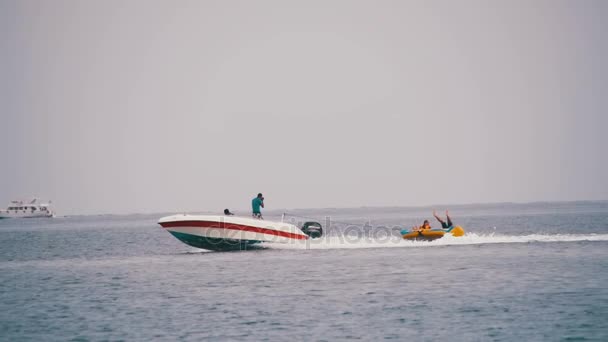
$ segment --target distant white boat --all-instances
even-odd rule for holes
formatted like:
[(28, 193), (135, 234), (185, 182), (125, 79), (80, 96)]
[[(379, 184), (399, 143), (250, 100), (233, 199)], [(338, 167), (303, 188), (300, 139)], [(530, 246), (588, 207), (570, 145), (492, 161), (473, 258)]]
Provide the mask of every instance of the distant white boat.
[(54, 213), (50, 207), (51, 202), (45, 203), (38, 203), (38, 199), (32, 199), (30, 202), (15, 200), (10, 203), (6, 210), (0, 210), (0, 219), (9, 218), (31, 218), (50, 217), (54, 217)]

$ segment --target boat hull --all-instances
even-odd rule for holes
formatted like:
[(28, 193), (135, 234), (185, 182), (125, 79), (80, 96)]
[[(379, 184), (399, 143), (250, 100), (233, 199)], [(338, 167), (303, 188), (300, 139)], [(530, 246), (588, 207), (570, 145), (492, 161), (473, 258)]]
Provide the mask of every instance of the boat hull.
[(259, 241), (251, 240), (240, 240), (221, 238), (215, 238), (191, 234), (182, 233), (173, 231), (169, 231), (173, 236), (182, 242), (190, 246), (197, 248), (216, 251), (225, 251), (248, 250), (260, 248)]
[(260, 242), (272, 242), (287, 243), (295, 241), (308, 239), (307, 235), (294, 225), (287, 223), (261, 220), (230, 216), (192, 215), (174, 215), (159, 219), (159, 224), (180, 241), (186, 244), (197, 248), (220, 251), (231, 250), (241, 250), (257, 248)]
[(4, 211), (0, 211), (0, 219), (19, 218), (51, 218), (55, 216), (52, 212), (46, 213), (40, 212), (34, 213), (14, 212)]

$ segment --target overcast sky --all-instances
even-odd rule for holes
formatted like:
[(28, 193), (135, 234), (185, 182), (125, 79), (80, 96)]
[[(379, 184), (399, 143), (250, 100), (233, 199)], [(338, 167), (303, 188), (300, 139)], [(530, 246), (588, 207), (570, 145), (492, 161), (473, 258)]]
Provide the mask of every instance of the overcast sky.
[(434, 204), (608, 199), (608, 1), (511, 0), (499, 1), (150, 1), (62, 1), (0, 0), (0, 206), (12, 199), (36, 196), (52, 200), (62, 214), (197, 211), (249, 208), (251, 199), (259, 192), (265, 193), (267, 208), (292, 208), (429, 205)]

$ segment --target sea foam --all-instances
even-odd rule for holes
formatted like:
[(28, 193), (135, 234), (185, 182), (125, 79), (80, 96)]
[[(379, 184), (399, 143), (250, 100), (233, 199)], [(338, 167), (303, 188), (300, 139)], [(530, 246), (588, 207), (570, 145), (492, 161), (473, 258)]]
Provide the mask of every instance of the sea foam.
[(591, 241), (608, 241), (608, 234), (552, 234), (548, 235), (542, 234), (520, 235), (482, 234), (468, 233), (464, 236), (460, 237), (455, 237), (447, 235), (440, 239), (432, 241), (417, 241), (405, 240), (396, 236), (378, 237), (374, 238), (368, 237), (342, 236), (326, 236), (319, 239), (300, 240), (287, 243), (263, 243), (263, 247), (274, 249), (351, 249), (374, 248), (392, 248), (425, 247), (460, 245), (496, 244), (517, 243), (548, 242), (568, 242)]

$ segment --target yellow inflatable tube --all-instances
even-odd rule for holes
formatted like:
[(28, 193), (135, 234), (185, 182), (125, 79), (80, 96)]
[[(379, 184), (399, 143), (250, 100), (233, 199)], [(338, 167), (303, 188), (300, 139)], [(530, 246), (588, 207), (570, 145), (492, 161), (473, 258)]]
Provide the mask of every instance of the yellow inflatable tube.
[(430, 241), (435, 240), (441, 238), (446, 234), (450, 234), (455, 237), (459, 237), (463, 236), (465, 232), (463, 228), (459, 226), (454, 227), (445, 229), (436, 229), (414, 230), (410, 231), (404, 230), (401, 231), (403, 239), (410, 240), (425, 240)]

